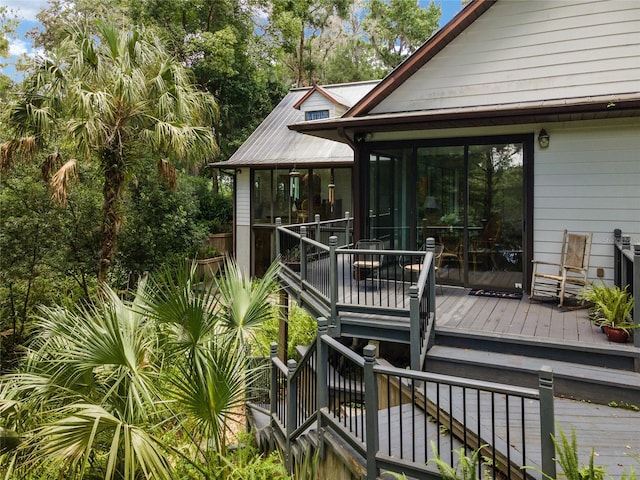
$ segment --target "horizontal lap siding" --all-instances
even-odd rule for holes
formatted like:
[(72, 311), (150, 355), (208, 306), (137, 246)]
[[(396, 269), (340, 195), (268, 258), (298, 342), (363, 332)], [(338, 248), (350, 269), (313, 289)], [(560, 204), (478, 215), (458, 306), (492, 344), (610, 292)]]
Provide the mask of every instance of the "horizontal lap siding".
[(626, 122), (581, 122), (581, 126), (548, 124), (546, 128), (551, 137), (549, 149), (535, 151), (534, 200), (534, 258), (541, 260), (558, 261), (563, 228), (577, 232), (594, 232), (590, 277), (596, 279), (595, 268), (605, 267), (605, 279), (610, 280), (613, 275), (612, 255), (613, 229), (620, 228), (632, 237), (632, 241), (640, 243), (640, 119), (631, 119)]
[(235, 246), (235, 257), (241, 269), (250, 273), (251, 245), (250, 216), (250, 170), (246, 168), (236, 175), (236, 193), (235, 197), (236, 205), (236, 209), (235, 213), (236, 217)]
[(635, 1), (568, 1), (545, 0), (527, 1), (501, 0), (439, 53), (371, 112), (376, 113), (427, 110), (441, 108), (463, 107), (636, 92), (640, 89), (640, 4)]

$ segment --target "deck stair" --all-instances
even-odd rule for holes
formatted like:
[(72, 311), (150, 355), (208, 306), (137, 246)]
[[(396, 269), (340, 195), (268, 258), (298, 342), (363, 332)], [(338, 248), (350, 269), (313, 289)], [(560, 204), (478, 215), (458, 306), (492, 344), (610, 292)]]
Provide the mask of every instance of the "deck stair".
[(436, 331), (436, 343), (428, 353), (425, 370), (431, 372), (465, 377), (535, 388), (539, 368), (544, 365), (550, 366), (554, 373), (555, 395), (602, 404), (613, 402), (637, 405), (640, 397), (640, 373), (634, 372), (634, 361), (638, 361), (638, 351), (630, 346), (619, 345), (614, 348), (566, 342), (535, 341), (535, 339), (504, 335), (485, 335), (440, 327)]

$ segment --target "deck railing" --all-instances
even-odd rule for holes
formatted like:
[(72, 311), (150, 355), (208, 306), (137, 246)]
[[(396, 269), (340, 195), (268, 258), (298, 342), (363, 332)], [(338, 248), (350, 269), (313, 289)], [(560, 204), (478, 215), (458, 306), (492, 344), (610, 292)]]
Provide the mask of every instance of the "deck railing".
[(428, 239), (425, 251), (419, 251), (353, 248), (353, 244), (339, 244), (340, 240), (350, 241), (351, 220), (348, 216), (341, 220), (321, 222), (316, 217), (316, 222), (284, 227), (277, 218), (276, 250), (280, 258), (283, 273), (280, 275), (293, 281), (298, 295), (306, 294), (324, 306), (332, 328), (340, 332), (342, 315), (373, 314), (395, 322), (406, 322), (409, 338), (412, 368), (420, 369), (433, 336), (435, 320), (435, 298), (434, 239)]
[[(640, 327), (640, 243), (631, 244), (631, 237), (628, 235), (624, 235), (619, 228), (614, 231), (614, 284), (621, 288), (627, 288), (635, 300), (635, 306), (633, 312), (633, 322)], [(640, 348), (640, 330), (636, 330), (634, 336), (634, 346)]]
[[(288, 466), (292, 467), (291, 442), (313, 427), (320, 434), (328, 428), (367, 460), (367, 478), (378, 478), (381, 471), (391, 471), (421, 478), (436, 469), (427, 463), (437, 453), (444, 462), (455, 468), (457, 460), (454, 450), (470, 456), (472, 451), (480, 449), (477, 468), (481, 479), (487, 475), (493, 478), (521, 479), (538, 476), (537, 470), (555, 479), (554, 447), (552, 439), (554, 428), (553, 378), (550, 369), (541, 369), (538, 389), (522, 388), (380, 365), (376, 359), (376, 348), (371, 345), (364, 348), (363, 357), (328, 336), (328, 321), (320, 318), (315, 348), (310, 348), (299, 363), (290, 360), (286, 367), (277, 357), (277, 345), (272, 344), (272, 426), (277, 435), (285, 439), (285, 453)], [(313, 401), (301, 401), (301, 395), (316, 397)], [(531, 466), (532, 470), (522, 470), (522, 466)], [(279, 407), (278, 402), (286, 402), (286, 407)]]

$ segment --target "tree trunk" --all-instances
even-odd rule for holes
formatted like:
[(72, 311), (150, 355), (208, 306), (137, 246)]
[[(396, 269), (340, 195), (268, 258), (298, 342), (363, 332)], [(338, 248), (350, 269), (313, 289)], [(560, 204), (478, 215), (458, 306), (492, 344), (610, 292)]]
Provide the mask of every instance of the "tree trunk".
[(108, 273), (111, 266), (117, 250), (117, 237), (121, 223), (120, 208), (120, 202), (122, 190), (125, 182), (124, 163), (124, 159), (116, 152), (108, 152), (103, 158), (104, 175), (102, 220), (100, 236), (100, 260), (98, 274), (98, 281), (99, 285), (104, 285), (107, 283)]

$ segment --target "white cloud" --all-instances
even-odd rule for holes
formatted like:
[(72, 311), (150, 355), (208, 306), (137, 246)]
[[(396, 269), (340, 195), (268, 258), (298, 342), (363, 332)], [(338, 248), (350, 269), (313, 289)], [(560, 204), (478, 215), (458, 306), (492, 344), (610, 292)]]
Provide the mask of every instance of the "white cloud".
[(14, 11), (18, 18), (28, 20), (36, 20), (36, 14), (42, 9), (47, 7), (47, 0), (2, 0), (3, 5)]
[(9, 48), (9, 56), (20, 56), (29, 52), (29, 46), (24, 40), (20, 39), (14, 39), (10, 41)]

